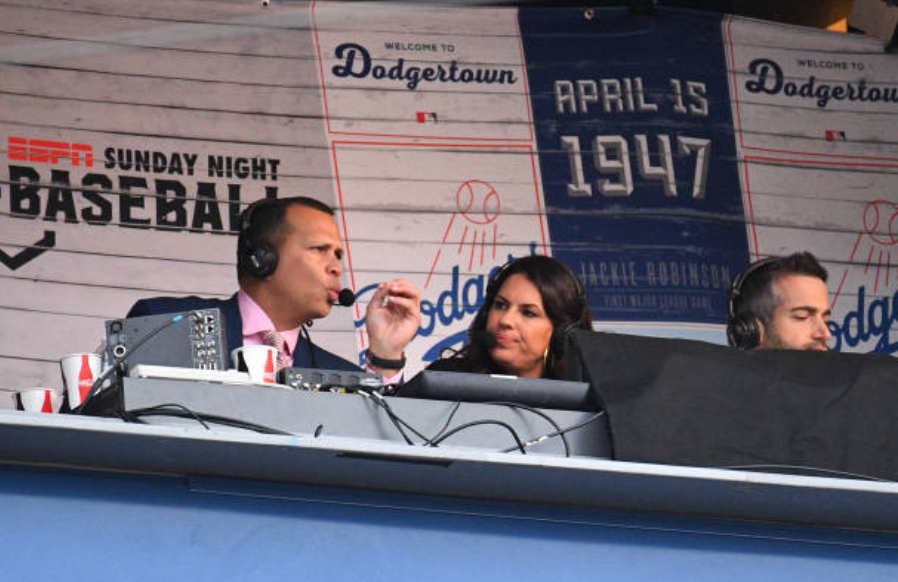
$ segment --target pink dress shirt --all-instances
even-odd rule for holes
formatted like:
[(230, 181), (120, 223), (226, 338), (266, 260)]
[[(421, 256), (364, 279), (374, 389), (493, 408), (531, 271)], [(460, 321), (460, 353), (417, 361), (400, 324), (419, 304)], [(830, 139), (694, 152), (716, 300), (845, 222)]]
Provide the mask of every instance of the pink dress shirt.
[(241, 288), (238, 292), (238, 305), (243, 325), (243, 345), (263, 345), (262, 332), (269, 330), (278, 331), (285, 341), (285, 349), (292, 362), (292, 358), (300, 333), (300, 327), (288, 330), (277, 330), (265, 311)]
[[(294, 351), (300, 335), (301, 327), (288, 330), (277, 330), (265, 311), (241, 288), (238, 292), (238, 305), (243, 324), (243, 345), (263, 345), (262, 332), (268, 330), (275, 330), (284, 338), (287, 355), (292, 359)], [(384, 378), (384, 384), (390, 386), (402, 382), (402, 370), (392, 377)], [(377, 374), (370, 366), (366, 366), (364, 371)]]

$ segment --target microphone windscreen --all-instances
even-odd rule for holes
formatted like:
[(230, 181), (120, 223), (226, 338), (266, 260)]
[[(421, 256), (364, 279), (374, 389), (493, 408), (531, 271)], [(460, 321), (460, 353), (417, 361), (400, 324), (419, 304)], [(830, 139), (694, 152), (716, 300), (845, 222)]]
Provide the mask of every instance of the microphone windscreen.
[(348, 288), (343, 288), (338, 295), (338, 304), (345, 307), (348, 307), (354, 304), (356, 298), (352, 290)]
[(493, 349), (497, 343), (497, 338), (493, 333), (486, 330), (479, 330), (471, 333), (471, 341), (487, 350)]

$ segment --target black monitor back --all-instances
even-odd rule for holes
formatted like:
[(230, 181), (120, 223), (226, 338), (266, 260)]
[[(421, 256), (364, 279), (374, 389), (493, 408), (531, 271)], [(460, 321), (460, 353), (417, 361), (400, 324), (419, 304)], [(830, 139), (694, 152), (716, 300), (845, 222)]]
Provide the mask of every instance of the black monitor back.
[(471, 402), (507, 402), (545, 409), (588, 411), (593, 411), (597, 409), (588, 384), (584, 382), (516, 377), (512, 376), (457, 372), (424, 370), (400, 388), (398, 396), (437, 400)]

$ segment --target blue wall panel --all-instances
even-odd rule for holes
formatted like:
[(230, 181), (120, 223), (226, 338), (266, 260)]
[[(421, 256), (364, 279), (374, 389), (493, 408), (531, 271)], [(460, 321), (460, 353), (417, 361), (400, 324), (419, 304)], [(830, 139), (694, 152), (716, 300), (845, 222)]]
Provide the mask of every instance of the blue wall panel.
[(0, 471), (0, 494), (3, 516), (0, 526), (0, 558), (6, 580), (250, 580), (273, 579), (459, 580), (715, 580), (895, 580), (898, 575), (898, 536), (892, 535), (575, 509), (218, 479), (197, 479), (3, 467)]

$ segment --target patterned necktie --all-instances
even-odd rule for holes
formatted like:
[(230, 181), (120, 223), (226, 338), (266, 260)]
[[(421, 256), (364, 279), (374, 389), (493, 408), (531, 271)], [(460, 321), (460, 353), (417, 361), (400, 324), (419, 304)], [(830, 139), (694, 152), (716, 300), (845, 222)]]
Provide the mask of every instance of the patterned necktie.
[(284, 368), (292, 366), (292, 361), (286, 352), (286, 347), (284, 338), (276, 331), (272, 330), (266, 330), (262, 332), (262, 341), (264, 345), (272, 346), (276, 348), (278, 352), (277, 361), (277, 370), (279, 371)]

